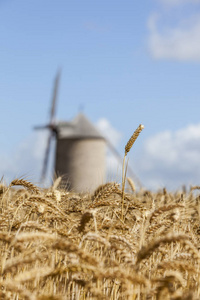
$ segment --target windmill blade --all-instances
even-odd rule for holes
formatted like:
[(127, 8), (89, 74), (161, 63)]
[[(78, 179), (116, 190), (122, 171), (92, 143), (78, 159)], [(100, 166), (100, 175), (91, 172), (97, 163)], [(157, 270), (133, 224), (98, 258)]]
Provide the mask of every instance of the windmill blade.
[(33, 128), (37, 130), (44, 129), (49, 129), (55, 131), (55, 129), (56, 127), (54, 123), (57, 100), (58, 88), (60, 79), (61, 71), (59, 70), (55, 78), (53, 92), (52, 100), (51, 104), (50, 115), (50, 120), (49, 124), (40, 126), (36, 126)]
[(50, 124), (53, 124), (55, 116), (56, 106), (57, 100), (58, 88), (60, 79), (61, 71), (59, 70), (56, 76), (54, 84), (53, 94), (51, 107), (50, 114)]
[(57, 73), (54, 83), (53, 93), (51, 106), (50, 115), (50, 121), (48, 125), (44, 126), (39, 126), (35, 128), (38, 129), (42, 129), (46, 128), (51, 130), (50, 131), (48, 138), (45, 153), (43, 165), (41, 177), (41, 180), (43, 183), (46, 177), (47, 170), (49, 158), (51, 143), (55, 130), (55, 125), (54, 123), (57, 100), (58, 89), (60, 78), (61, 73), (60, 69)]
[(42, 126), (34, 126), (33, 130), (34, 129), (35, 130), (48, 129), (51, 127), (48, 125), (42, 125), (44, 126), (40, 125)]
[(32, 129), (36, 130), (49, 129), (55, 132), (56, 132), (56, 125), (54, 124), (46, 124), (48, 125), (34, 126), (34, 128)]
[(45, 182), (44, 181), (46, 177), (47, 169), (49, 158), (50, 151), (50, 147), (53, 136), (53, 132), (51, 131), (49, 134), (47, 142), (47, 145), (45, 151), (44, 161), (42, 171), (41, 178), (41, 182)]
[[(110, 149), (113, 153), (115, 157), (116, 157), (120, 164), (122, 164), (123, 159), (122, 157), (117, 150), (112, 144), (109, 140), (106, 139), (107, 144)], [(140, 188), (142, 188), (142, 185), (139, 179), (135, 174), (129, 164), (128, 167), (128, 172), (130, 175), (135, 181)]]

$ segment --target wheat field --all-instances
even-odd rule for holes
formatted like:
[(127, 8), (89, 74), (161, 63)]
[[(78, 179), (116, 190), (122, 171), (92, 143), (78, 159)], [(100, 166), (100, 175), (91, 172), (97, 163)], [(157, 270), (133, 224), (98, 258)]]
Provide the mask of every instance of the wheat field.
[(23, 179), (16, 179), (7, 186), (1, 182), (0, 189), (1, 208), (0, 213), (1, 284), (0, 299), (35, 299), (39, 300), (52, 299), (186, 299), (200, 299), (200, 263), (199, 243), (200, 197), (198, 193), (198, 187), (192, 187), (188, 193), (184, 190), (174, 193), (170, 193), (165, 189), (156, 193), (144, 190), (136, 192), (132, 180), (126, 180), (127, 187), (124, 193), (124, 214), (122, 219), (121, 212), (121, 201), (123, 192), (119, 184), (112, 182), (102, 185), (92, 194), (78, 194), (70, 192), (59, 187), (60, 183), (59, 177), (48, 190), (38, 188), (31, 183)]

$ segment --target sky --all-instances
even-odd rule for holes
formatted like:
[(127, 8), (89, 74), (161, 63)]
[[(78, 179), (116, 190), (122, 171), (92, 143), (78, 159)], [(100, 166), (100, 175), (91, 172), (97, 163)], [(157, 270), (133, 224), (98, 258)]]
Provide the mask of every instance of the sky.
[[(114, 145), (123, 158), (125, 144), (139, 124), (146, 126), (128, 155), (129, 164), (145, 188), (153, 189), (162, 188), (177, 189), (184, 185), (200, 185), (200, 103), (199, 99), (200, 91), (200, 0), (150, 0), (146, 1), (118, 0), (56, 0), (31, 1), (23, 0), (0, 0), (0, 103), (1, 107), (0, 130), (0, 174), (8, 182), (17, 177), (25, 176), (35, 182), (39, 181), (47, 137), (47, 132), (33, 131), (34, 126), (48, 123), (54, 79), (57, 71), (61, 69), (61, 77), (56, 114), (56, 120), (72, 120), (81, 110)], [(118, 174), (120, 165), (108, 151), (107, 162), (109, 172)], [(49, 171), (50, 176), (53, 163), (54, 147), (52, 147)]]

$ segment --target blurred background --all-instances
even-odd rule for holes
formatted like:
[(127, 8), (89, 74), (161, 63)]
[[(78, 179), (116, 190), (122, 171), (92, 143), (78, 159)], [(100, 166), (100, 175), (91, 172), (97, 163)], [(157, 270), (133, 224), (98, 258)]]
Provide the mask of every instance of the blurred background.
[[(127, 0), (121, 1), (63, 0), (55, 1), (0, 0), (0, 134), (0, 176), (4, 175), (6, 182), (18, 177), (23, 176), (37, 183), (40, 179), (48, 135), (48, 130), (34, 131), (34, 126), (48, 124), (51, 105), (54, 81), (57, 71), (61, 68), (61, 73), (55, 117), (58, 120), (70, 121), (81, 111), (112, 144), (123, 158), (125, 144), (141, 122), (145, 127), (128, 155), (131, 168), (146, 188), (154, 189), (165, 187), (169, 189), (177, 189), (183, 185), (200, 184), (200, 50), (200, 0), (160, 0), (138, 1)], [(109, 149), (106, 158), (108, 180), (121, 180), (121, 164)], [(50, 152), (47, 181), (52, 178), (55, 150), (55, 145), (53, 145)]]

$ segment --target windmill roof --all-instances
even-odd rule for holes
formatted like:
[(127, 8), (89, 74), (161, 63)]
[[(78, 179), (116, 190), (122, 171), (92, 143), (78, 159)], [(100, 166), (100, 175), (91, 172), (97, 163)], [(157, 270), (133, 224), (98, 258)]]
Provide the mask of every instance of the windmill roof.
[(60, 138), (99, 138), (103, 139), (103, 137), (96, 128), (87, 118), (84, 114), (81, 113), (76, 116), (71, 122), (59, 122), (56, 127), (57, 127), (57, 131), (59, 139)]

